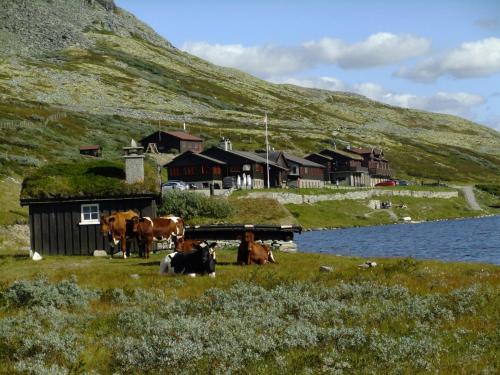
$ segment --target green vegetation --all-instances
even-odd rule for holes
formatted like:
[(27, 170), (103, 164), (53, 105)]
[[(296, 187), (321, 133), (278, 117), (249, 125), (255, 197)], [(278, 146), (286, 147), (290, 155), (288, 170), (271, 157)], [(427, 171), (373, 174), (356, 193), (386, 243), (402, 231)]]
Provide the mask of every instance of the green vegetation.
[(188, 222), (191, 224), (211, 224), (220, 223), (243, 224), (274, 224), (278, 225), (287, 224), (294, 224), (297, 222), (284, 206), (275, 200), (263, 198), (250, 199), (246, 198), (244, 199), (231, 197), (227, 199), (227, 203), (231, 208), (231, 214), (223, 219), (214, 217), (195, 217)]
[(485, 184), (479, 184), (481, 185), (476, 185), (476, 188), (486, 192), (497, 197), (498, 198), (500, 198), (500, 185), (496, 185), (490, 184), (489, 185)]
[[(13, 249), (0, 251), (0, 374), (24, 372), (31, 373), (228, 373), (254, 374), (313, 373), (468, 373), (497, 373), (499, 369), (498, 346), (500, 266), (446, 263), (408, 259), (375, 259), (380, 266), (369, 269), (360, 269), (361, 258), (338, 257), (321, 254), (275, 254), (279, 263), (260, 267), (244, 267), (233, 265), (237, 253), (233, 250), (218, 250), (217, 278), (200, 277), (196, 278), (158, 276), (159, 262), (163, 255), (157, 254), (147, 261), (139, 258), (119, 259), (73, 257), (48, 257), (36, 264)], [(321, 265), (333, 266), (333, 273), (318, 273)]]
[[(313, 204), (304, 204), (300, 205), (290, 204), (285, 206), (304, 228), (326, 227), (331, 228), (343, 228), (355, 226), (364, 226), (396, 223), (404, 217), (410, 216), (414, 221), (448, 219), (484, 215), (484, 211), (473, 211), (469, 209), (463, 197), (448, 199), (431, 199), (393, 196), (372, 197), (381, 201), (392, 201), (393, 209), (384, 209), (374, 210), (368, 206), (368, 200), (325, 201)], [(407, 208), (400, 208), (405, 204)]]
[(225, 198), (207, 197), (194, 192), (182, 191), (173, 189), (163, 195), (163, 202), (158, 208), (158, 215), (174, 214), (188, 221), (195, 217), (209, 218), (214, 219), (223, 219), (228, 217), (232, 212), (232, 208)]
[(2, 192), (0, 195), (0, 225), (15, 224), (23, 224), (27, 222), (27, 207), (20, 207), (19, 197), (21, 185), (18, 181), (13, 178), (6, 178), (0, 181), (0, 191)]
[(127, 184), (125, 180), (124, 163), (120, 161), (92, 160), (84, 159), (78, 162), (50, 164), (37, 170), (23, 181), (21, 193), (21, 199), (63, 198), (88, 197), (106, 197), (127, 196), (137, 194), (158, 194), (160, 189), (156, 171), (154, 167), (145, 163), (145, 179), (143, 183)]

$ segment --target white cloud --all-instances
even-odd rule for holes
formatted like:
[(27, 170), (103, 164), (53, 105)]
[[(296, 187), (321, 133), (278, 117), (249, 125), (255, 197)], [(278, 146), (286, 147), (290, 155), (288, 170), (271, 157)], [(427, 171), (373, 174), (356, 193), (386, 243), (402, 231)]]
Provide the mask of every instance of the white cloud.
[(474, 94), (462, 92), (439, 92), (435, 94), (426, 96), (420, 96), (407, 93), (399, 93), (388, 90), (381, 85), (371, 82), (367, 82), (351, 85), (333, 77), (322, 77), (318, 78), (275, 78), (272, 82), (293, 84), (305, 87), (323, 89), (335, 91), (347, 91), (359, 94), (380, 102), (398, 107), (419, 109), (429, 111), (456, 115), (473, 119), (474, 117), (474, 108), (485, 103), (486, 99), (482, 96)]
[(378, 33), (370, 36), (365, 40), (357, 43), (349, 44), (339, 39), (329, 38), (324, 38), (318, 41), (311, 41), (298, 46), (285, 47), (270, 45), (246, 47), (240, 44), (224, 45), (201, 42), (185, 43), (181, 49), (219, 65), (237, 68), (252, 74), (264, 77), (294, 73), (323, 64), (337, 65), (345, 69), (366, 68), (393, 64), (428, 53), (430, 49), (431, 42), (427, 39), (410, 35), (397, 35), (389, 33)]
[(477, 41), (464, 43), (457, 48), (439, 57), (435, 57), (422, 62), (411, 68), (401, 68), (395, 74), (395, 76), (406, 78), (416, 81), (425, 82), (433, 82), (439, 77), (445, 75), (450, 75), (456, 78), (482, 77), (491, 75), (500, 72), (500, 38), (493, 37)]

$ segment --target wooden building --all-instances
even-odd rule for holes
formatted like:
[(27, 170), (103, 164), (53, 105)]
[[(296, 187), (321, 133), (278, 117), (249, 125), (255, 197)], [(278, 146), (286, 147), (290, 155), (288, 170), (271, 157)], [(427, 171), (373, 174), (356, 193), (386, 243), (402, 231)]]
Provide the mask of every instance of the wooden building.
[(157, 131), (139, 141), (146, 150), (150, 144), (155, 144), (157, 149), (161, 153), (171, 153), (175, 152), (179, 153), (183, 153), (187, 151), (192, 151), (198, 153), (203, 151), (203, 139), (187, 133), (179, 131), (166, 132), (162, 131)]
[(87, 146), (81, 146), (79, 147), (79, 151), (80, 155), (84, 156), (95, 157), (101, 157), (102, 155), (102, 147), (99, 145), (89, 145)]
[[(274, 162), (287, 168), (287, 170), (283, 175), (287, 186), (298, 188), (320, 188), (324, 186), (325, 176), (325, 167), (322, 165), (314, 162), (310, 160), (293, 155), (292, 154), (279, 151), (271, 151), (269, 154), (269, 158)], [(265, 159), (266, 153), (264, 152), (258, 154)]]
[(324, 181), (327, 182), (335, 182), (335, 181), (332, 177), (334, 163), (334, 159), (331, 156), (325, 155), (318, 153), (313, 153), (304, 157), (306, 159), (321, 165), (324, 167)]
[(203, 154), (190, 151), (186, 151), (165, 165), (168, 171), (168, 177), (172, 180), (180, 180), (194, 184), (200, 188), (208, 188), (212, 183), (215, 188), (222, 188), (222, 179), (227, 173), (227, 166), (226, 162), (213, 158)]
[[(227, 150), (219, 147), (213, 147), (202, 152), (202, 154), (221, 161), (225, 162), (227, 166), (225, 175), (222, 177), (231, 176), (241, 176), (244, 174), (251, 177), (252, 181), (252, 188), (264, 188), (267, 183), (267, 174), (265, 173), (266, 167), (266, 159), (253, 152), (231, 150)], [(287, 169), (271, 161), (269, 163), (270, 173), (270, 177), (279, 174), (280, 171), (285, 171)], [(271, 187), (280, 187), (278, 179), (270, 179)]]
[[(329, 174), (331, 183), (350, 186), (370, 186), (370, 178), (367, 167), (363, 166), (363, 162), (364, 160), (362, 156), (347, 150), (333, 149), (324, 149), (319, 152), (320, 155), (324, 155), (332, 159), (327, 164), (324, 160), (323, 165), (327, 165), (330, 167)], [(320, 159), (312, 154), (306, 158), (311, 158), (319, 161)]]
[[(24, 180), (21, 192), (21, 205), (28, 206), (31, 249), (43, 255), (92, 255), (95, 250), (109, 250), (108, 238), (100, 233), (100, 215), (120, 211), (135, 210), (140, 216), (156, 217), (156, 201), (159, 197), (160, 187), (155, 166), (141, 164), (143, 156), (138, 154), (130, 154), (126, 156), (125, 163), (88, 159), (73, 163), (61, 163), (42, 167)], [(131, 177), (133, 182), (127, 183), (127, 173), (131, 173)], [(145, 171), (133, 171), (133, 169), (142, 167)], [(136, 244), (132, 242), (132, 251), (136, 251)], [(143, 180), (138, 180), (142, 174)]]
[(352, 153), (358, 154), (364, 158), (362, 163), (363, 167), (367, 168), (370, 176), (370, 185), (373, 186), (377, 183), (388, 180), (392, 177), (392, 171), (389, 165), (389, 161), (385, 159), (383, 151), (378, 149), (372, 148), (358, 148), (352, 147), (348, 150)]
[(265, 151), (256, 151), (257, 155), (258, 155), (264, 159), (269, 155), (269, 160), (274, 163), (282, 167), (284, 169), (279, 169), (275, 168), (271, 170), (270, 177), (270, 182), (271, 186), (276, 187), (283, 187), (287, 185), (287, 178), (290, 167), (287, 162), (285, 158), (284, 153), (280, 151), (269, 151), (268, 155), (267, 155)]

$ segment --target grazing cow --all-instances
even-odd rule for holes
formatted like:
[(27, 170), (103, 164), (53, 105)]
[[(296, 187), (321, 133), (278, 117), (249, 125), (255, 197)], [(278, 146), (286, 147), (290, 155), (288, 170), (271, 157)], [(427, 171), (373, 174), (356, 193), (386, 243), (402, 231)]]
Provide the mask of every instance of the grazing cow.
[(100, 219), (100, 230), (103, 235), (107, 235), (112, 248), (120, 243), (121, 245), (121, 250), (123, 254), (123, 258), (126, 259), (130, 255), (130, 251), (127, 248), (127, 239), (132, 235), (128, 223), (129, 221), (139, 217), (137, 213), (131, 210), (124, 212), (116, 212), (109, 215), (102, 215)]
[(195, 250), (187, 252), (175, 252), (167, 255), (160, 266), (160, 274), (185, 274), (194, 277), (198, 274), (207, 274), (211, 277), (215, 277), (215, 261), (216, 257), (214, 248), (216, 243), (209, 244), (206, 242), (202, 242)]
[(267, 262), (276, 263), (272, 252), (269, 246), (264, 244), (257, 243), (253, 240), (255, 240), (255, 236), (253, 232), (245, 232), (242, 239), (238, 249), (237, 262), (238, 264), (247, 265), (255, 264), (262, 265), (266, 264)]
[(166, 217), (156, 218), (153, 219), (146, 217), (141, 218), (137, 217), (130, 220), (131, 230), (136, 237), (138, 241), (140, 252), (146, 258), (148, 258), (152, 247), (153, 241), (159, 241), (172, 240), (173, 237), (176, 240), (183, 239), (184, 235), (184, 223), (183, 219), (173, 216)]

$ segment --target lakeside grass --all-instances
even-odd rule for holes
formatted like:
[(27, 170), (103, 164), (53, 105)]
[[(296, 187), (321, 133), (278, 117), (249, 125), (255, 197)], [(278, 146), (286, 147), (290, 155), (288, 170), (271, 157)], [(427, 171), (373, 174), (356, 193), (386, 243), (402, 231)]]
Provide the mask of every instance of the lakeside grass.
[[(148, 261), (134, 257), (127, 260), (86, 257), (46, 257), (36, 264), (27, 258), (27, 254), (12, 248), (0, 251), (0, 339), (0, 375), (21, 372), (80, 373), (96, 371), (103, 374), (120, 373), (235, 373), (239, 374), (330, 373), (421, 373), (432, 372), (456, 374), (495, 373), (500, 367), (497, 354), (500, 299), (500, 267), (486, 264), (447, 263), (409, 259), (377, 258), (378, 268), (359, 269), (362, 258), (333, 256), (322, 254), (276, 253), (278, 264), (242, 267), (231, 264), (236, 260), (236, 250), (218, 250), (217, 278), (200, 277), (196, 278), (158, 276), (159, 263), (164, 254), (155, 254)], [(319, 273), (321, 264), (333, 267), (333, 273)], [(38, 352), (37, 358), (27, 353)], [(64, 281), (73, 277), (78, 281)]]

